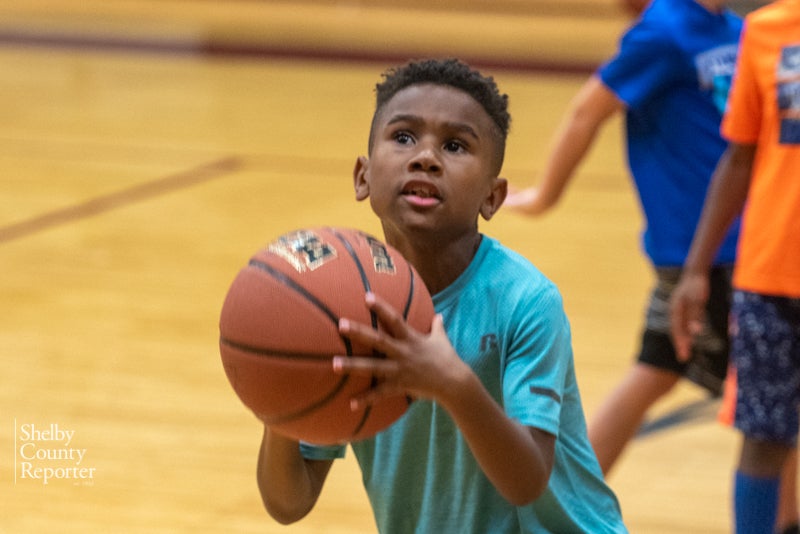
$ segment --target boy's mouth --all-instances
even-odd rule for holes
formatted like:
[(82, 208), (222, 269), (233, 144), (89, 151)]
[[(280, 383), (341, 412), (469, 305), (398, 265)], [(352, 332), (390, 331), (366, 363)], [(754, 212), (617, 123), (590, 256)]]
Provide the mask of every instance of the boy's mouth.
[(426, 182), (416, 181), (412, 181), (405, 185), (401, 192), (402, 195), (408, 197), (414, 197), (423, 200), (431, 200), (440, 201), (441, 197), (437, 188), (432, 184)]

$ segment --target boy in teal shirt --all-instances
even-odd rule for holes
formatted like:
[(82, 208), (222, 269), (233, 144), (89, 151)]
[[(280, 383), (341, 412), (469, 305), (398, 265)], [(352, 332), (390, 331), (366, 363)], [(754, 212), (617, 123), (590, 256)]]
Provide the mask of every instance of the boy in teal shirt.
[[(411, 329), (393, 309), (372, 293), (365, 301), (382, 323), (382, 331), (342, 318), (340, 333), (387, 355), (386, 359), (334, 358), (336, 372), (375, 375), (380, 385), (353, 401), (357, 408), (389, 394), (403, 393), (416, 399), (404, 417), (376, 437), (351, 444), (362, 471), (365, 485), (380, 533), (496, 534), (529, 532), (626, 533), (616, 499), (605, 483), (589, 443), (574, 371), (570, 331), (558, 289), (524, 258), (478, 231), (478, 216), (489, 220), (503, 204), (507, 190), (506, 180), (500, 177), (510, 119), (506, 100), (492, 80), (456, 60), (412, 62), (388, 73), (377, 87), (377, 103), (369, 139), (369, 157), (359, 157), (353, 174), (356, 199), (367, 200), (382, 223), (385, 239), (413, 264), (432, 293), (437, 314), (429, 335)], [(275, 519), (286, 524), (303, 518), (315, 504), (334, 459), (343, 456), (346, 446), (320, 447), (287, 439), (265, 428), (258, 464), (258, 480), (264, 506)]]

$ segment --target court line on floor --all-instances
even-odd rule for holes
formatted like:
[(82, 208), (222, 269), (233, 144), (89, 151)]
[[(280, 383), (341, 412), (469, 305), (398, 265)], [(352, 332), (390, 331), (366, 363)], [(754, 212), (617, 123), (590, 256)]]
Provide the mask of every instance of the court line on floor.
[(713, 397), (691, 402), (652, 420), (646, 421), (640, 428), (636, 435), (636, 438), (643, 438), (690, 423), (703, 423), (716, 421), (721, 401), (720, 397)]
[(230, 156), (177, 173), (139, 184), (108, 194), (93, 198), (81, 203), (50, 211), (28, 219), (0, 227), (0, 244), (32, 235), (45, 230), (101, 214), (115, 209), (158, 197), (170, 192), (182, 189), (222, 177), (241, 168), (242, 164), (241, 158)]
[[(228, 43), (201, 39), (165, 38), (94, 35), (77, 35), (59, 31), (41, 32), (10, 29), (0, 31), (0, 45), (23, 46), (27, 47), (116, 52), (129, 52), (168, 55), (194, 55), (218, 57), (260, 59), (316, 60), (330, 62), (358, 63), (363, 62), (394, 64), (402, 63), (419, 54), (406, 51), (396, 51), (390, 52), (373, 49), (359, 50), (354, 49), (346, 50), (326, 48), (275, 46), (253, 43)], [(473, 57), (461, 54), (461, 58), (477, 67), (536, 73), (585, 75), (595, 71), (598, 65), (594, 62), (578, 61), (574, 62), (542, 59), (516, 59), (504, 57)]]

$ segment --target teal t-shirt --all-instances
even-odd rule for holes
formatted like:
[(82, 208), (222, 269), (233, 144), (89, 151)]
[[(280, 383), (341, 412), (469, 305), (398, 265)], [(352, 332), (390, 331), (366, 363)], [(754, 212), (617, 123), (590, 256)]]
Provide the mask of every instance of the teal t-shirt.
[[(466, 361), (507, 414), (524, 425), (538, 428), (556, 436), (554, 467), (545, 493), (531, 505), (516, 507), (504, 499), (484, 475), (450, 416), (436, 403), (416, 400), (400, 420), (374, 438), (351, 444), (362, 471), (364, 484), (381, 534), (421, 534), (590, 533), (626, 533), (616, 498), (606, 485), (586, 434), (586, 426), (574, 372), (570, 330), (558, 289), (526, 259), (501, 245), (498, 241), (485, 236), (471, 264), (452, 285), (432, 297), (437, 312), (442, 314), (448, 335), (459, 356)], [(307, 458), (324, 459), (342, 457), (345, 447), (319, 447), (303, 444), (302, 451)]]

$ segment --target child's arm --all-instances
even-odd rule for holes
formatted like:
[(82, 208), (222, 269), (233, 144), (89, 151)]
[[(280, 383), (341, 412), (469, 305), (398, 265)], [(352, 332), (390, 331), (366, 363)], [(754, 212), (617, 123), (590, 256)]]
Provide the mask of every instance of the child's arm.
[(743, 209), (748, 193), (757, 145), (730, 143), (720, 160), (714, 173), (695, 234), (678, 284), (673, 292), (670, 305), (672, 334), (678, 357), (682, 362), (689, 359), (693, 337), (702, 329), (709, 290), (708, 276), (716, 254), (730, 226)]
[(512, 504), (521, 505), (531, 502), (541, 495), (547, 486), (554, 461), (555, 436), (522, 425), (510, 419), (492, 397), (472, 370), (456, 353), (445, 332), (440, 315), (435, 318), (430, 334), (423, 334), (409, 327), (390, 305), (369, 293), (366, 303), (378, 316), (384, 331), (378, 331), (367, 325), (342, 321), (339, 328), (342, 334), (387, 355), (387, 359), (340, 357), (333, 359), (336, 372), (373, 375), (380, 380), (380, 384), (360, 397), (353, 399), (354, 407), (371, 403), (388, 394), (406, 394), (414, 397), (434, 400), (447, 410), (462, 433), (480, 466), (499, 492)]
[(464, 364), (463, 375), (442, 388), (443, 395), (437, 400), (448, 412), (454, 420), (484, 472), (503, 496), (514, 505), (521, 506), (538, 498), (547, 487), (554, 461), (555, 436), (538, 429), (524, 426), (510, 419), (484, 388), (478, 377)]
[(538, 215), (553, 207), (558, 201), (578, 166), (588, 152), (595, 139), (600, 128), (613, 114), (624, 109), (624, 105), (618, 98), (601, 80), (597, 75), (593, 75), (583, 86), (573, 100), (570, 110), (556, 133), (554, 146), (545, 164), (540, 183), (536, 186), (510, 193), (503, 204), (527, 215)]
[(263, 503), (269, 514), (279, 523), (288, 524), (299, 520), (309, 513), (318, 499), (325, 480), (332, 464), (332, 460), (310, 460), (303, 458), (297, 441), (278, 435), (265, 426), (264, 433), (258, 459), (257, 480)]

